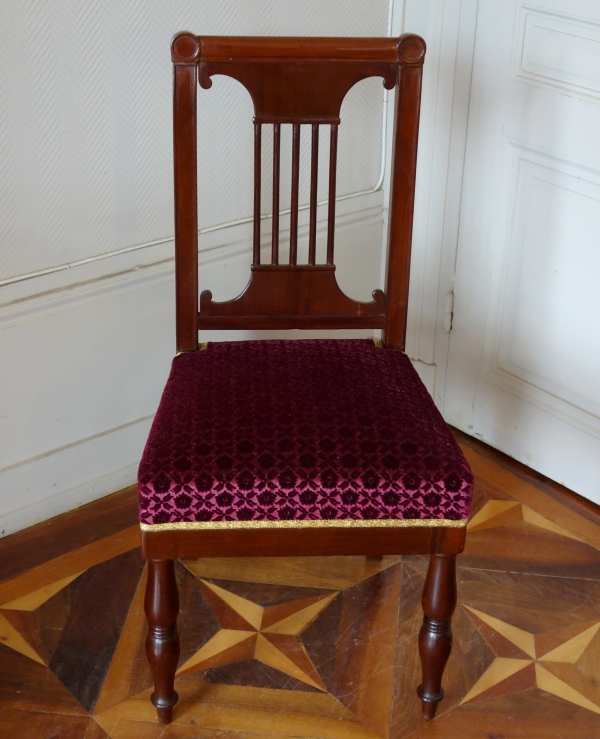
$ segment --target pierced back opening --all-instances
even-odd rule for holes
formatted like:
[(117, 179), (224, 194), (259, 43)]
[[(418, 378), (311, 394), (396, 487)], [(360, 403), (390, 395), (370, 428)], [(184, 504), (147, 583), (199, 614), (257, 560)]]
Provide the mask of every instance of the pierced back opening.
[[(196, 350), (198, 329), (382, 328), (385, 345), (404, 348), (421, 75), (425, 46), (421, 38), (408, 34), (399, 39), (203, 37), (185, 33), (175, 36), (171, 47), (174, 66), (174, 106), (177, 324), (178, 350)], [(254, 180), (253, 255), (250, 280), (244, 292), (233, 300), (215, 303), (209, 290), (202, 291), (198, 312), (197, 238), (196, 111), (197, 82), (207, 90), (215, 73), (233, 77), (246, 87), (254, 104)], [(337, 149), (340, 106), (350, 87), (368, 77), (381, 77), (386, 88), (396, 88), (396, 105), (386, 293), (375, 289), (372, 302), (358, 302), (346, 296), (336, 283), (334, 257)], [(263, 125), (273, 126), (273, 216), (270, 263), (261, 263), (261, 178)], [(286, 125), (292, 126), (292, 156), (289, 254), (287, 262), (280, 263), (280, 220), (281, 128)], [(311, 134), (308, 258), (306, 264), (298, 264), (298, 230), (301, 126)], [(320, 133), (325, 125), (330, 129), (326, 253), (325, 263), (317, 263), (317, 193)]]

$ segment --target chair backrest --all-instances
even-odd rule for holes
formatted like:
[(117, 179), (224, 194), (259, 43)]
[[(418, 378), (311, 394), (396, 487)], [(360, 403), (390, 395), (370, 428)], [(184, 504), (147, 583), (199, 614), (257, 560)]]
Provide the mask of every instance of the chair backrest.
[[(180, 33), (173, 39), (174, 97), (175, 216), (177, 347), (182, 352), (198, 349), (198, 329), (380, 328), (384, 346), (403, 349), (405, 344), (421, 80), (426, 45), (420, 37), (408, 34), (397, 38), (215, 37)], [(250, 282), (238, 299), (215, 303), (209, 290), (202, 293), (198, 311), (197, 135), (196, 106), (197, 87), (209, 88), (212, 74), (232, 76), (246, 87), (254, 103), (254, 194), (253, 259)], [(340, 109), (345, 95), (357, 81), (374, 76), (382, 77), (386, 89), (396, 89), (385, 293), (375, 289), (372, 303), (357, 302), (342, 293), (335, 279), (334, 242), (337, 146)], [(261, 130), (263, 125), (273, 125), (273, 219), (271, 263), (261, 264)], [(308, 264), (297, 264), (300, 125), (310, 124), (312, 131)], [(280, 141), (282, 123), (292, 125), (292, 173), (289, 263), (279, 264), (279, 209)], [(317, 182), (319, 126), (330, 126), (329, 190), (326, 264), (316, 264)]]

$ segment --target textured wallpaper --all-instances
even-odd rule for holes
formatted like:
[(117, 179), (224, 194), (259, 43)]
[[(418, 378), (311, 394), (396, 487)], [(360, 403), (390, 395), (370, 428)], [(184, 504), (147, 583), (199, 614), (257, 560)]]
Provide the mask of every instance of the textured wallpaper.
[[(100, 255), (172, 235), (171, 69), (169, 43), (173, 33), (185, 29), (201, 34), (298, 35), (386, 35), (389, 0), (115, 0), (1, 0), (0, 11), (0, 280)], [(252, 107), (248, 93), (231, 79), (218, 77), (209, 91), (199, 90), (199, 179), (201, 228), (249, 216), (252, 211)], [(374, 187), (380, 172), (383, 87), (379, 79), (360, 82), (344, 101), (340, 131), (338, 191), (340, 195)], [(282, 131), (282, 209), (289, 203), (289, 131)], [(310, 133), (303, 131), (301, 198), (308, 200), (308, 149)], [(324, 198), (326, 187), (326, 157), (322, 157), (319, 196)], [(268, 213), (270, 192), (265, 178), (264, 211)], [(268, 158), (270, 133), (265, 131), (264, 156)], [(329, 138), (324, 128), (321, 142), (325, 156)]]

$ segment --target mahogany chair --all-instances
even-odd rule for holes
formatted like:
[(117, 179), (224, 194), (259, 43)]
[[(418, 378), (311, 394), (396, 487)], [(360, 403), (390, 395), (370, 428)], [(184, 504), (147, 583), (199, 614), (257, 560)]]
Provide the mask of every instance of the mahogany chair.
[[(160, 723), (169, 723), (178, 698), (173, 685), (180, 650), (177, 631), (178, 597), (173, 561), (180, 558), (265, 556), (430, 554), (430, 563), (423, 593), (424, 618), (418, 641), (423, 679), (418, 691), (424, 716), (432, 718), (444, 694), (440, 680), (451, 649), (451, 619), (456, 603), (455, 559), (463, 549), (474, 481), (464, 457), (403, 350), (405, 342), (420, 93), (425, 43), (415, 34), (392, 38), (288, 38), (204, 37), (182, 32), (173, 39), (177, 354), (140, 464), (138, 490), (144, 556), (149, 560), (145, 606), (148, 622), (147, 653), (154, 678), (153, 700)], [(231, 76), (247, 87), (253, 101), (255, 153), (253, 259), (248, 287), (237, 299), (215, 303), (209, 290), (198, 296), (196, 97), (198, 84), (207, 90), (215, 73)], [(336, 282), (334, 260), (336, 161), (340, 109), (344, 96), (356, 82), (372, 76), (382, 77), (385, 88), (396, 89), (386, 289), (374, 291), (372, 303), (357, 302), (342, 293)], [(198, 343), (199, 329), (297, 329), (382, 329), (382, 342), (343, 339)], [(297, 264), (300, 125), (311, 126), (312, 142), (308, 264)], [(272, 248), (269, 263), (261, 262), (261, 129), (268, 124), (274, 127)], [(281, 126), (293, 126), (289, 263), (279, 263), (279, 187)], [(316, 262), (318, 136), (323, 126), (330, 129), (328, 224), (325, 265)]]

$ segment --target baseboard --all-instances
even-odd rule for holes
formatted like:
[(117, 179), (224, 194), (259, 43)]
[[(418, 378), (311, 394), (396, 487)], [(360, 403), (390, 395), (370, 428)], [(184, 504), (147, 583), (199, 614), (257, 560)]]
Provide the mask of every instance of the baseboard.
[(26, 528), (105, 497), (133, 484), (136, 478), (137, 464), (130, 464), (120, 469), (92, 479), (76, 486), (12, 511), (2, 516), (2, 528), (0, 532), (1, 538)]
[(6, 510), (12, 501), (12, 496), (2, 499), (3, 510), (0, 514), (0, 536), (5, 536), (104, 497), (135, 483), (137, 475), (138, 462), (147, 436), (152, 417), (133, 422), (121, 428), (109, 430), (105, 433), (52, 452), (46, 455), (0, 471), (0, 490), (19, 492), (18, 499), (28, 503)]

